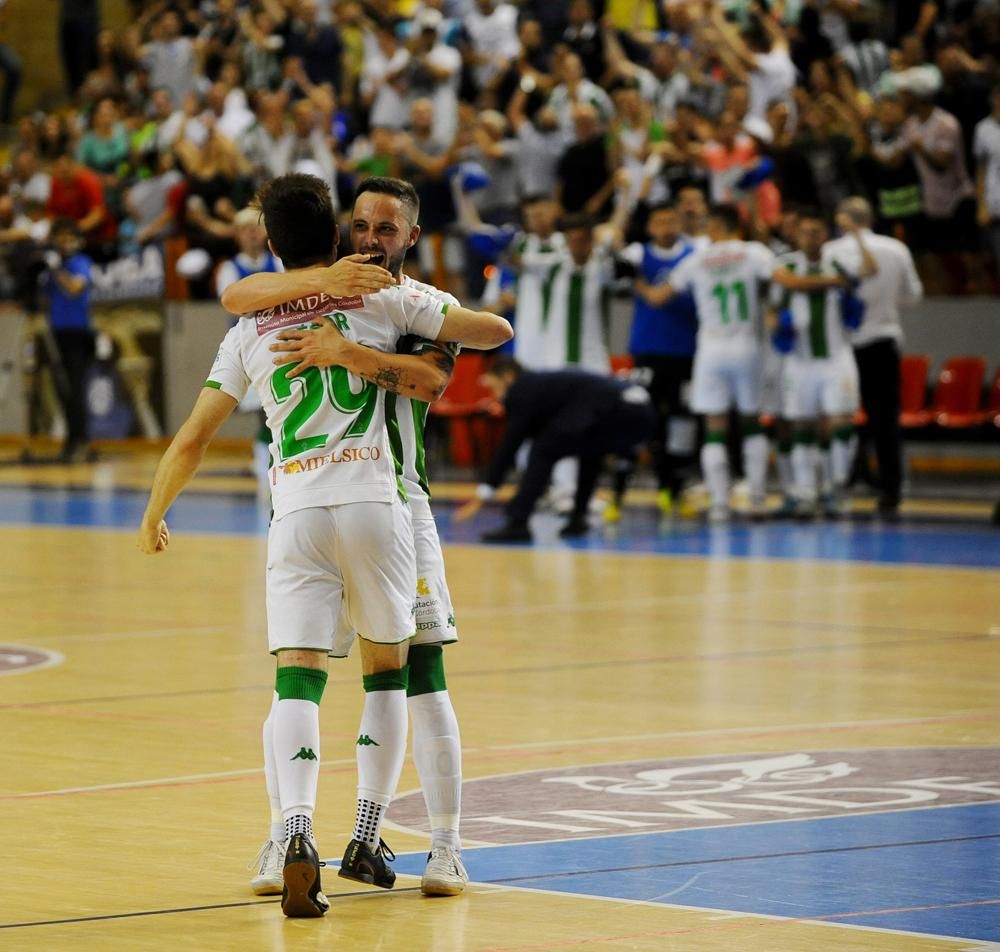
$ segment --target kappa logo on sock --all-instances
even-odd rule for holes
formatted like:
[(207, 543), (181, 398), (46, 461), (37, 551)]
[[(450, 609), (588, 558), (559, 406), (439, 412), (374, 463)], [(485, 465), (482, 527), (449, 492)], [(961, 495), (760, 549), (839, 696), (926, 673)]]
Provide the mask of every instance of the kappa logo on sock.
[(359, 746), (380, 746), (377, 742), (371, 739), (369, 735), (365, 734), (361, 734), (357, 740), (356, 745)]
[(294, 761), (294, 760), (299, 759), (313, 761), (318, 760), (317, 756), (311, 748), (307, 748), (303, 746), (290, 760)]

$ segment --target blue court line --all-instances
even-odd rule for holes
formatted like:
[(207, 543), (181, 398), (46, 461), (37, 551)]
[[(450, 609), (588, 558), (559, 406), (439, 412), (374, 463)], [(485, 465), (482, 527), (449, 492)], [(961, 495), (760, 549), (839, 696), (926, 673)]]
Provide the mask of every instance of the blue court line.
[[(896, 525), (856, 522), (808, 525), (781, 523), (711, 527), (683, 523), (663, 531), (650, 513), (631, 512), (616, 535), (596, 531), (584, 539), (564, 544), (555, 537), (559, 522), (552, 517), (537, 517), (539, 548), (569, 548), (580, 551), (693, 556), (711, 558), (747, 558), (865, 562), (987, 568), (1000, 568), (1000, 530), (989, 526), (960, 526), (900, 523)], [(0, 487), (0, 525), (48, 525), (136, 529), (145, 506), (146, 492)], [(260, 535), (266, 532), (269, 513), (248, 496), (189, 492), (179, 499), (167, 516), (172, 529), (184, 532)], [(475, 543), (488, 522), (452, 523), (450, 505), (437, 506), (439, 531), (444, 543)]]
[[(802, 919), (823, 919), (855, 925), (981, 940), (1000, 940), (1000, 802), (874, 814), (509, 846), (465, 849), (462, 856), (473, 881), (550, 891)], [(399, 855), (394, 867), (398, 873), (421, 874), (426, 853)]]

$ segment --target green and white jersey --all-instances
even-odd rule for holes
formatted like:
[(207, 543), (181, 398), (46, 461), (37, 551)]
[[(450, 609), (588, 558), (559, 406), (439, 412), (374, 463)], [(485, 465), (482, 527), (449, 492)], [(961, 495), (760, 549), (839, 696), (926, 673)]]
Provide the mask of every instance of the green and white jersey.
[(563, 251), (554, 262), (523, 259), (522, 276), (529, 270), (541, 276), (542, 314), (541, 333), (529, 366), (533, 369), (551, 370), (578, 367), (600, 373), (608, 373), (610, 369), (608, 342), (610, 323), (610, 286), (613, 275), (613, 257), (607, 243), (596, 245), (590, 259), (584, 265), (577, 265), (568, 252)]
[(759, 341), (762, 285), (770, 279), (776, 269), (776, 256), (762, 243), (729, 240), (713, 243), (691, 255), (679, 264), (671, 274), (670, 284), (677, 291), (693, 290), (699, 325), (698, 346), (715, 341), (755, 343)]
[(547, 303), (543, 289), (543, 277), (548, 267), (560, 260), (565, 251), (565, 240), (563, 235), (557, 232), (545, 239), (533, 234), (525, 234), (513, 243), (512, 250), (520, 259), (516, 288), (515, 321), (517, 330), (514, 340), (514, 357), (527, 369), (543, 369), (543, 339)]
[(270, 480), (275, 519), (299, 509), (365, 501), (390, 501), (401, 487), (386, 433), (384, 391), (338, 367), (310, 368), (295, 378), (287, 375), (295, 365), (275, 366), (270, 348), (280, 330), (309, 326), (328, 316), (348, 339), (385, 352), (393, 352), (401, 335), (412, 333), (432, 340), (439, 333), (447, 306), (419, 289), (397, 286), (370, 296), (334, 299), (324, 294), (312, 295), (243, 317), (224, 338), (206, 384), (241, 400), (251, 386), (258, 392), (272, 437)]
[[(787, 356), (799, 360), (835, 359), (842, 351), (851, 349), (842, 319), (839, 294), (836, 290), (809, 292), (789, 292), (774, 285), (772, 289), (772, 303), (778, 307), (787, 307), (792, 314), (795, 333), (794, 350)], [(779, 266), (801, 275), (836, 275), (832, 257), (823, 252), (819, 261), (810, 262), (803, 252), (791, 252), (778, 257)]]
[[(390, 446), (399, 468), (400, 475), (414, 519), (432, 519), (425, 453), (425, 427), (429, 403), (387, 392), (385, 399), (386, 422)], [(406, 353), (419, 354), (431, 348), (443, 350), (456, 357), (459, 349), (457, 344), (419, 338), (414, 341), (404, 341)], [(460, 304), (455, 297), (432, 286), (403, 276), (402, 287), (414, 288), (429, 295), (445, 306)]]

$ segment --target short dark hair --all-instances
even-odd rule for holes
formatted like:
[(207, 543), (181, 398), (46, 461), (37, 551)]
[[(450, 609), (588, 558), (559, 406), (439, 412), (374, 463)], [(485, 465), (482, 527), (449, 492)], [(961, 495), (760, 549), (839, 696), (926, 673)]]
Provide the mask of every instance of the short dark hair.
[(580, 229), (592, 229), (595, 224), (594, 218), (590, 215), (584, 212), (573, 212), (564, 214), (559, 221), (558, 227), (560, 231), (565, 232)]
[(652, 217), (657, 212), (665, 211), (676, 212), (677, 210), (676, 203), (673, 201), (665, 201), (659, 201), (651, 205), (648, 210), (648, 217)]
[(736, 206), (727, 204), (717, 204), (710, 209), (709, 218), (721, 222), (728, 232), (742, 232), (742, 224), (739, 212)]
[(327, 183), (315, 176), (298, 173), (292, 173), (274, 179), (262, 187), (254, 201), (254, 206), (260, 209), (266, 231), (275, 251), (287, 267), (296, 268), (332, 261), (337, 240), (337, 223), (330, 189)]
[(519, 377), (523, 371), (523, 367), (514, 357), (507, 354), (501, 354), (494, 358), (492, 362), (489, 366), (487, 372), (497, 377), (502, 377), (509, 374), (515, 378)]
[(362, 194), (369, 192), (388, 195), (397, 198), (411, 216), (412, 224), (417, 224), (419, 218), (420, 204), (420, 199), (413, 185), (401, 179), (389, 177), (377, 176), (365, 179), (357, 186), (353, 199), (355, 203)]
[(53, 238), (60, 234), (69, 234), (77, 238), (81, 237), (81, 232), (77, 222), (69, 217), (62, 216), (54, 219), (50, 226), (49, 235)]

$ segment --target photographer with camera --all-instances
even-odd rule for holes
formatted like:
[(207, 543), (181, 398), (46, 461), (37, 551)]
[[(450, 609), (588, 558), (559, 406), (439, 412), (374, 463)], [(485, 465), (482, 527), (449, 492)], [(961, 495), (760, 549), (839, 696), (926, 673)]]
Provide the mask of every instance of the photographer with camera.
[(46, 270), (41, 279), (48, 295), (49, 323), (64, 373), (53, 373), (66, 416), (67, 433), (59, 459), (65, 462), (77, 462), (89, 459), (86, 400), (86, 374), (93, 361), (95, 339), (90, 316), (91, 258), (82, 251), (83, 241), (79, 227), (72, 219), (63, 218), (54, 220), (50, 233), (51, 249), (45, 253)]

